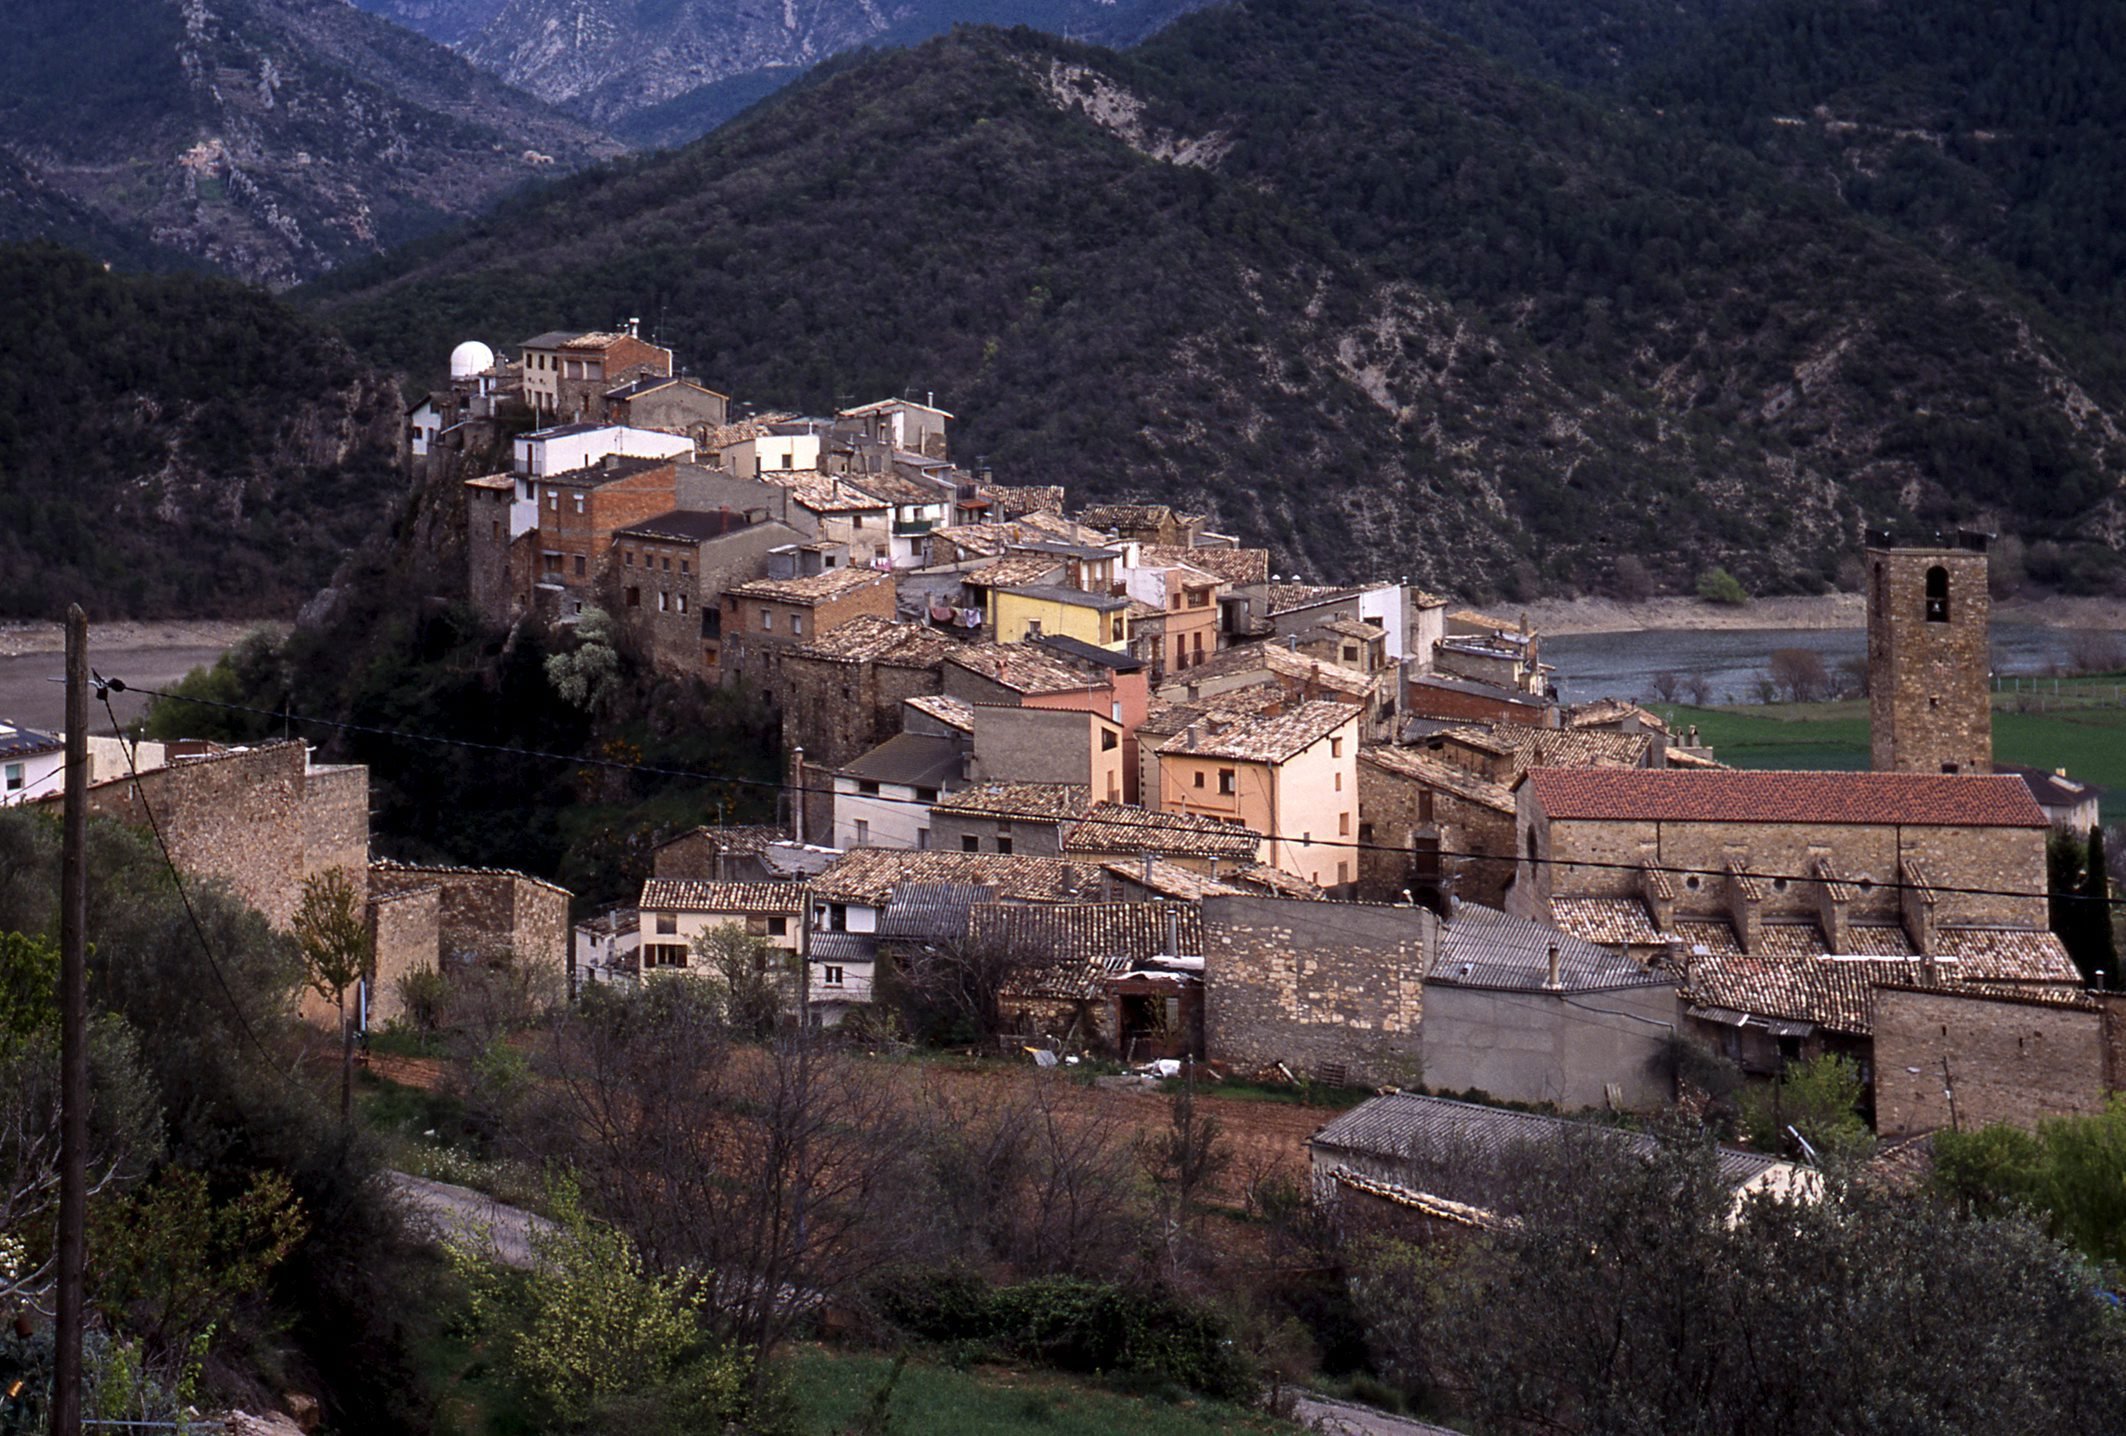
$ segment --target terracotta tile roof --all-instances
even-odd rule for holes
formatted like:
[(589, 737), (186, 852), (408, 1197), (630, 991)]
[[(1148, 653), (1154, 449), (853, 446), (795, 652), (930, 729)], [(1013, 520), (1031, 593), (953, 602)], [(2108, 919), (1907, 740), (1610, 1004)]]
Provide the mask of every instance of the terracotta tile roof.
[(1450, 612), (1445, 616), (1448, 623), (1474, 628), (1498, 635), (1518, 637), (1522, 629), (1522, 622), (1518, 620), (1511, 621), (1482, 613), (1473, 609), (1465, 608)]
[(796, 656), (846, 662), (882, 662), (904, 667), (933, 667), (961, 645), (922, 625), (907, 623), (877, 615), (859, 615), (821, 635), (796, 651)]
[(1351, 637), (1367, 641), (1382, 640), (1385, 636), (1384, 629), (1370, 622), (1359, 619), (1339, 616), (1325, 621), (1317, 626), (1320, 631), (1343, 637)]
[(726, 589), (727, 596), (806, 605), (811, 605), (891, 581), (890, 575), (867, 568), (842, 567), (795, 579), (755, 579)]
[(1300, 683), (1312, 682), (1321, 690), (1363, 699), (1372, 695), (1383, 678), (1315, 656), (1296, 652), (1275, 641), (1242, 645), (1221, 651), (1204, 662), (1171, 674), (1162, 688), (1163, 694), (1185, 694), (1190, 685), (1209, 679), (1257, 672)]
[(2028, 979), (2007, 983), (1975, 980), (1956, 963), (1930, 966), (1918, 958), (1792, 957), (1720, 955), (1690, 957), (1682, 982), (1687, 998), (1696, 1006), (1815, 1024), (1831, 1031), (1862, 1036), (1872, 1033), (1873, 993), (1881, 985), (1978, 995), (2073, 995), (2080, 991), (2079, 979)]
[(1636, 719), (1640, 725), (1654, 732), (1668, 733), (1668, 725), (1660, 716), (1641, 706), (1625, 700), (1604, 698), (1567, 708), (1563, 715), (1564, 722), (1571, 728), (1598, 727)]
[(1610, 946), (1656, 946), (1670, 942), (1670, 936), (1655, 928), (1645, 905), (1636, 898), (1580, 898), (1555, 898), (1551, 905), (1551, 918), (1560, 929), (1587, 941)]
[(855, 490), (833, 478), (813, 470), (765, 470), (758, 476), (760, 481), (789, 491), (792, 501), (811, 512), (824, 514), (882, 512), (890, 506), (878, 499)]
[(972, 704), (939, 695), (918, 697), (904, 700), (904, 705), (958, 731), (971, 733), (974, 725), (974, 710)]
[(1358, 712), (1345, 703), (1313, 699), (1275, 717), (1211, 719), (1214, 731), (1199, 734), (1191, 746), (1187, 729), (1161, 742), (1159, 751), (1180, 756), (1274, 763), (1284, 762), (1318, 742), (1357, 722)]
[(1267, 597), (1268, 613), (1275, 615), (1337, 601), (1354, 596), (1362, 591), (1359, 587), (1289, 583), (1273, 583), (1268, 586)]
[(1212, 879), (1204, 873), (1165, 858), (1155, 856), (1148, 861), (1141, 858), (1109, 861), (1102, 864), (1103, 870), (1114, 877), (1167, 898), (1192, 902), (1214, 895), (1246, 895), (1248, 890), (1224, 879)]
[(974, 587), (998, 588), (1041, 583), (1052, 579), (1060, 581), (1065, 569), (1063, 561), (1055, 557), (1039, 554), (1013, 553), (962, 574), (962, 584)]
[(1269, 895), (1308, 901), (1327, 901), (1327, 894), (1323, 889), (1305, 879), (1273, 866), (1257, 863), (1235, 868), (1227, 876), (1221, 868), (1221, 874), (1243, 890), (1256, 889)]
[(1534, 768), (1525, 775), (1546, 815), (1555, 820), (1704, 822), (1836, 825), (1890, 825), (2046, 828), (2049, 822), (2020, 779), (2003, 775), (1747, 770), (1716, 771)]
[(1009, 540), (1009, 525), (991, 524), (934, 525), (928, 536), (933, 544), (946, 543), (963, 555), (1000, 555)]
[(961, 816), (1048, 821), (1063, 821), (1085, 817), (1091, 806), (1089, 785), (989, 782), (957, 792), (931, 806), (932, 813), (950, 813)]
[[(1021, 515), (1019, 521), (1023, 529), (1034, 531), (1052, 541), (1056, 540), (1075, 545), (1098, 548), (1105, 548), (1114, 543), (1112, 536), (1064, 517), (1058, 512), (1038, 509)], [(1060, 497), (1061, 489), (1054, 490)]]
[(794, 914), (806, 911), (807, 891), (804, 885), (792, 883), (745, 883), (653, 878), (646, 881), (637, 907), (643, 910), (754, 914)]
[(1944, 928), (1937, 929), (1936, 944), (1943, 956), (1957, 959), (1962, 977), (1973, 980), (2079, 984), (2080, 977), (2058, 936), (2048, 931), (1983, 928)]
[(1181, 813), (1158, 813), (1142, 807), (1104, 802), (1094, 805), (1085, 820), (1072, 826), (1062, 844), (1066, 853), (1109, 854), (1143, 854), (1225, 858), (1242, 862), (1254, 860), (1260, 853), (1262, 836), (1210, 817)]
[(1168, 523), (1202, 523), (1205, 516), (1178, 512), (1165, 504), (1152, 503), (1146, 504), (1114, 503), (1086, 506), (1079, 515), (1082, 521), (1092, 525), (1110, 528), (1163, 526)]
[(514, 475), (507, 473), (499, 473), (491, 475), (471, 478), (464, 481), (466, 486), (501, 491), (514, 491), (517, 481)]
[(956, 644), (946, 656), (946, 661), (1022, 694), (1049, 694), (1109, 686), (1060, 659), (1040, 644)]
[(977, 486), (977, 496), (990, 502), (1001, 517), (1016, 518), (1034, 514), (1060, 511), (1067, 499), (1063, 486), (1017, 486), (982, 484)]
[(1269, 550), (1257, 548), (1202, 548), (1167, 545), (1142, 545), (1139, 551), (1140, 561), (1148, 566), (1182, 564), (1198, 569), (1235, 586), (1267, 584), (1269, 573)]
[(810, 882), (814, 897), (881, 907), (899, 885), (906, 883), (968, 883), (993, 887), (1000, 898), (1057, 901), (1071, 899), (1094, 878), (1094, 868), (1054, 858), (925, 850), (855, 849), (829, 865)]
[(771, 844), (790, 840), (791, 830), (773, 825), (700, 825), (655, 844), (660, 849), (677, 843), (702, 840), (725, 853), (733, 855), (755, 855)]
[(897, 506), (947, 504), (954, 498), (952, 489), (935, 482), (918, 479), (899, 472), (851, 474), (842, 478), (844, 486), (854, 491)]
[(1211, 718), (1232, 718), (1278, 712), (1291, 705), (1291, 699), (1280, 686), (1257, 684), (1189, 701), (1173, 701), (1154, 697), (1149, 704), (1146, 717), (1136, 730), (1140, 737), (1160, 737), (1178, 733), (1189, 724)]
[(1516, 810), (1515, 799), (1507, 788), (1457, 765), (1431, 755), (1421, 749), (1382, 744), (1361, 746), (1358, 759), (1388, 774), (1409, 780), (1504, 814), (1513, 814)]

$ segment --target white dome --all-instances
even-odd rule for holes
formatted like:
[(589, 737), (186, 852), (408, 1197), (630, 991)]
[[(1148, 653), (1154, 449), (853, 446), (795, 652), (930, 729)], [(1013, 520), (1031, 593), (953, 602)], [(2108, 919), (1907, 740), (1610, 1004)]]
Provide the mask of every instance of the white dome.
[(450, 354), (450, 374), (453, 379), (471, 378), (492, 367), (495, 362), (494, 351), (487, 345), (478, 341), (469, 340), (456, 346)]

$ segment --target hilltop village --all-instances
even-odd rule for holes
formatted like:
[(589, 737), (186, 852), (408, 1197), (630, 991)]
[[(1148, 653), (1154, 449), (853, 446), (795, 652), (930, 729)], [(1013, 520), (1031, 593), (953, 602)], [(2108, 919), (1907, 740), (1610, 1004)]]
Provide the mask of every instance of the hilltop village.
[[(364, 768), (319, 765), (301, 743), (152, 745), (97, 754), (95, 810), (137, 823), (152, 809), (179, 864), (228, 883), (278, 926), (290, 922), (306, 879), (355, 872), (375, 953), (357, 1011), (374, 1028), (403, 1014), (409, 977), (503, 952), (546, 976), (552, 1002), (597, 985), (722, 978), (720, 934), (751, 938), (789, 1020), (877, 1031), (895, 983), (944, 953), (982, 970), (1001, 1044), (1350, 1085), (1461, 1092), (1561, 1109), (1657, 1109), (1678, 1099), (1678, 1038), (1759, 1079), (1826, 1052), (1854, 1060), (1883, 1135), (2099, 1109), (2117, 1086), (2118, 998), (2090, 987), (2048, 925), (2046, 846), (2053, 820), (2042, 783), (1993, 772), (1986, 681), (1988, 602), (1984, 541), (1867, 551), (1873, 772), (1740, 771), (1632, 702), (1560, 703), (1527, 621), (1468, 609), (1392, 578), (1334, 587), (1275, 572), (1272, 558), (1160, 503), (1072, 507), (1063, 489), (1014, 487), (952, 453), (952, 415), (926, 398), (889, 398), (827, 415), (743, 414), (628, 325), (613, 332), (540, 334), (504, 360), (476, 342), (453, 353), (451, 383), (410, 410), (408, 463), (462, 493), (465, 591), (492, 622), (581, 626), (596, 615), (657, 668), (750, 692), (779, 716), (784, 784), (774, 825), (693, 827), (662, 842), (635, 904), (588, 915), (557, 885), (520, 872), (371, 861)], [(16, 732), (7, 760), (11, 798), (52, 800), (57, 741)], [(476, 455), (504, 453), (509, 469), (460, 476)]]

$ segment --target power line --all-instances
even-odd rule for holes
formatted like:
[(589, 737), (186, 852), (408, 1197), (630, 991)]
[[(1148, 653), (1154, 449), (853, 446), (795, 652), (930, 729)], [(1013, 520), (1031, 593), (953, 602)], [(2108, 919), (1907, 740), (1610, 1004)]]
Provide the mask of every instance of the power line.
[[(690, 781), (830, 797), (841, 796), (832, 788), (662, 766), (606, 757), (567, 754), (446, 735), (380, 727), (225, 702), (147, 688), (133, 688), (114, 678), (105, 682), (110, 691), (129, 691), (191, 705), (404, 742), (429, 744), (500, 755)], [(1822, 879), (1805, 874), (1679, 866), (1670, 864), (1475, 852), (1440, 848), (1426, 850), (1429, 855), (1472, 862), (1507, 863), (1636, 873), (1655, 872), (1688, 878), (1740, 876), (1772, 883), (1820, 883)], [(1096, 819), (1072, 819), (1000, 806), (967, 811), (970, 817), (1059, 824), (1084, 820), (1148, 832), (1203, 834), (1202, 822), (1176, 822), (1181, 815), (1147, 811), (1140, 815), (1104, 814)], [(2105, 897), (2012, 889), (1906, 882), (1901, 879), (1840, 880), (1863, 890), (1916, 891), (1960, 895), (2126, 905), (2126, 897)], [(1231, 834), (1294, 847), (1412, 856), (1412, 849), (1353, 839), (1272, 834), (1233, 824)], [(935, 800), (862, 793), (864, 802), (935, 808)]]

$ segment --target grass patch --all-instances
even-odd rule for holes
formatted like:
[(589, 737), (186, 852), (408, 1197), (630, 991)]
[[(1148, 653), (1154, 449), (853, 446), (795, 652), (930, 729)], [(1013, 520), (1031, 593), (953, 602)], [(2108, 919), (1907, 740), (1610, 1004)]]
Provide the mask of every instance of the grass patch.
[[(1756, 705), (1714, 708), (1673, 705), (1656, 708), (1678, 734), (1694, 723), (1719, 760), (1740, 768), (1860, 770), (1869, 767), (1869, 720), (1864, 699), (1828, 703)], [(2064, 711), (2019, 712), (2013, 695), (1995, 695), (1993, 722), (1994, 756), (1999, 761), (2050, 770), (2064, 766), (2074, 777), (2103, 786), (2102, 815), (2106, 823), (2126, 821), (2126, 708), (2092, 706)]]
[[(1216, 1433), (1261, 1433), (1265, 1436), (1295, 1436), (1300, 1428), (1262, 1413), (1192, 1397), (1176, 1388), (1136, 1397), (1055, 1375), (998, 1368), (954, 1369), (910, 1362), (905, 1366), (890, 1399), (891, 1430), (929, 1436), (1110, 1436), (1121, 1431), (1137, 1436), (1212, 1436)], [(892, 1360), (882, 1356), (849, 1354), (813, 1347), (797, 1350), (786, 1366), (804, 1436), (836, 1436), (848, 1429), (890, 1371)]]

